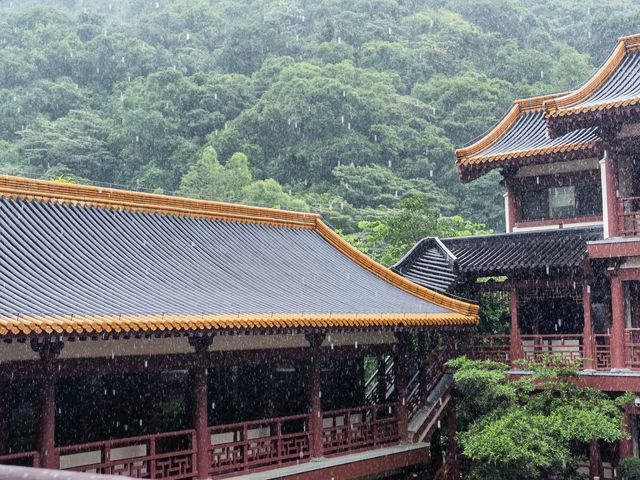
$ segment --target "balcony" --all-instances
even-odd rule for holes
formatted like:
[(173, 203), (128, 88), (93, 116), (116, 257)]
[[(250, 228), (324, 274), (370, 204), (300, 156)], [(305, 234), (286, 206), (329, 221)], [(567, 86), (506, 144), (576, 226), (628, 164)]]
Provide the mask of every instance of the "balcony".
[[(568, 363), (579, 361), (585, 361), (585, 343), (583, 334), (563, 334), (561, 335), (521, 335), (520, 351), (524, 360), (534, 362), (541, 360), (545, 356), (558, 356)], [(511, 344), (509, 335), (479, 335), (475, 340), (469, 352), (470, 357), (476, 359), (491, 360), (506, 363), (511, 363)], [(590, 368), (603, 371), (611, 369), (610, 334), (594, 334), (591, 347), (593, 354)], [(627, 363), (640, 369), (640, 328), (637, 332), (628, 329)]]
[(640, 235), (640, 197), (636, 196), (637, 197), (626, 197), (618, 199), (618, 233), (624, 237), (632, 237)]

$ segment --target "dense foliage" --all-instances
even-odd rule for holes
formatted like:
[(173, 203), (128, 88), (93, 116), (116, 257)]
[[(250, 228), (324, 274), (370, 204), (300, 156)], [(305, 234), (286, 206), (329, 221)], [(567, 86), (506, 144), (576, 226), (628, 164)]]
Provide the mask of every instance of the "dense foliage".
[[(449, 217), (457, 216), (496, 229), (502, 228), (499, 174), (487, 176), (468, 185), (458, 183), (452, 147), (466, 143), (496, 123), (514, 97), (564, 90), (584, 81), (613, 46), (617, 35), (633, 32), (640, 7), (631, 0), (0, 0), (0, 172), (151, 190), (320, 212), (346, 234), (360, 231), (359, 242), (402, 214), (401, 201), (423, 194), (430, 211)], [(469, 225), (458, 217), (450, 221), (465, 230)], [(227, 179), (240, 171), (236, 186)], [(202, 178), (217, 178), (206, 186)]]
[(473, 361), (462, 357), (448, 363), (456, 370), (454, 376), (459, 398), (458, 408), (461, 430), (457, 437), (464, 455), (472, 460), (468, 478), (472, 480), (578, 479), (576, 468), (580, 455), (576, 447), (595, 441), (614, 442), (626, 436), (622, 426), (622, 407), (633, 399), (627, 394), (615, 399), (598, 390), (579, 386), (573, 380), (577, 376), (578, 366), (565, 364), (559, 359), (551, 357), (540, 363), (520, 365), (533, 373), (514, 380), (509, 378), (509, 366), (489, 361)]
[(636, 457), (629, 457), (623, 460), (622, 460), (619, 466), (619, 475), (622, 480), (640, 480), (640, 458)]

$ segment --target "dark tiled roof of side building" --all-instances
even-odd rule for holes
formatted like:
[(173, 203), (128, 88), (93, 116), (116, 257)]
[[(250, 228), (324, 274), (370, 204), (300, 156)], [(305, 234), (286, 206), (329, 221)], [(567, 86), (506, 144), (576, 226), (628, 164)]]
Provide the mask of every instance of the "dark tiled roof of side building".
[(542, 272), (568, 271), (580, 268), (587, 255), (587, 242), (601, 239), (603, 235), (602, 227), (594, 228), (570, 228), (538, 232), (523, 232), (504, 234), (448, 238), (442, 239), (437, 243), (430, 238), (419, 241), (410, 252), (391, 269), (421, 285), (443, 292), (452, 291), (458, 279), (465, 277), (476, 277), (506, 275), (530, 275)]

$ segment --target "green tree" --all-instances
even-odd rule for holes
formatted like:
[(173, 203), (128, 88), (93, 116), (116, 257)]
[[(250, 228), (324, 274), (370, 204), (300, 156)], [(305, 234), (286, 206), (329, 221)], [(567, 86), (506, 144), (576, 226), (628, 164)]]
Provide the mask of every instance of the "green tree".
[(455, 371), (454, 378), (460, 401), (458, 405), (460, 429), (458, 440), (464, 455), (471, 460), (471, 469), (468, 478), (475, 480), (577, 479), (575, 468), (578, 460), (572, 452), (571, 446), (578, 443), (588, 443), (592, 441), (614, 442), (626, 436), (622, 426), (622, 407), (632, 399), (628, 394), (612, 400), (605, 392), (575, 384), (578, 366), (564, 363), (561, 359), (550, 357), (540, 363), (520, 365), (533, 373), (511, 380), (508, 365), (489, 361), (474, 361), (461, 357), (448, 363)]

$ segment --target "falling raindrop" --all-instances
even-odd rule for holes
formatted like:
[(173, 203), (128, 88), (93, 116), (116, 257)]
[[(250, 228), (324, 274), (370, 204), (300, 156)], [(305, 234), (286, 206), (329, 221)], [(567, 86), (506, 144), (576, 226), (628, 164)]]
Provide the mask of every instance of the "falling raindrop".
[(186, 39), (187, 41), (190, 40), (190, 35), (188, 32), (186, 35)]
[(345, 118), (343, 114), (341, 117), (341, 123), (344, 124), (345, 122)]
[(392, 166), (392, 160), (388, 160), (388, 167), (391, 168)]
[(338, 37), (338, 44), (341, 44), (342, 42), (342, 41), (341, 37)]
[(160, 5), (159, 6), (159, 2), (156, 2), (155, 4), (155, 8), (158, 9)]
[(540, 72), (540, 78), (543, 79), (544, 79), (544, 72), (542, 69)]
[(431, 178), (433, 178), (433, 172), (432, 168), (429, 172), (430, 179)]
[(139, 137), (140, 136), (136, 135), (136, 140), (134, 141), (139, 142)]
[(351, 127), (351, 123), (349, 121), (347, 124), (347, 127), (350, 131)]

